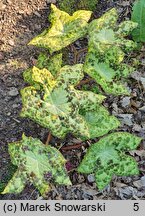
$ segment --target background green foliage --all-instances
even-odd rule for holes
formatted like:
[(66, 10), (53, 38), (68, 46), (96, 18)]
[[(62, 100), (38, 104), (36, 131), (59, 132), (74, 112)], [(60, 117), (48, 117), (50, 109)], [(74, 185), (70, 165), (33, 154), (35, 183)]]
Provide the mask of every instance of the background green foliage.
[(135, 1), (133, 8), (132, 16), (131, 20), (138, 23), (138, 27), (132, 32), (133, 38), (135, 41), (140, 42), (145, 42), (145, 0), (139, 0)]
[(72, 14), (77, 10), (81, 10), (79, 9), (85, 10), (89, 10), (94, 11), (97, 3), (98, 3), (98, 0), (58, 0), (58, 6), (61, 10), (65, 11), (70, 14)]

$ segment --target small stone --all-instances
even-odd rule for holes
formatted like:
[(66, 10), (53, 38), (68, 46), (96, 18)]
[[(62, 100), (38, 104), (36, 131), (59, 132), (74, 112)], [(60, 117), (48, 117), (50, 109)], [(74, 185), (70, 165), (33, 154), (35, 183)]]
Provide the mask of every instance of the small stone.
[(13, 97), (18, 95), (19, 93), (17, 89), (18, 88), (12, 87), (11, 86), (9, 93), (8, 91), (8, 95)]
[(14, 41), (13, 40), (9, 40), (9, 42), (8, 42), (10, 46), (14, 46)]
[(6, 5), (0, 2), (0, 10), (4, 10), (6, 7)]
[(132, 120), (133, 114), (117, 114), (117, 115), (120, 119), (123, 124), (130, 126), (134, 125), (133, 124)]
[(144, 88), (145, 88), (145, 78), (143, 77), (141, 77), (140, 80)]
[(9, 4), (12, 4), (12, 1), (11, 0), (7, 0), (8, 5)]
[(36, 10), (34, 13), (34, 14), (39, 17), (41, 17), (41, 13), (40, 15)]
[(136, 80), (139, 81), (141, 76), (141, 74), (137, 71), (135, 71), (135, 72), (131, 74), (131, 77)]
[(139, 110), (143, 112), (145, 112), (145, 106), (144, 106), (139, 109)]
[(50, 3), (55, 4), (56, 2), (56, 0), (47, 0), (47, 3)]
[(36, 24), (33, 26), (37, 29), (41, 29), (41, 25)]
[(4, 58), (4, 56), (2, 52), (0, 52), (0, 60), (3, 60)]
[(91, 183), (95, 182), (95, 178), (93, 174), (91, 174), (87, 176), (88, 182)]
[(20, 14), (24, 14), (24, 10), (19, 10), (18, 13)]
[(124, 97), (121, 102), (122, 107), (124, 107), (124, 108), (130, 105), (130, 97)]
[(19, 107), (19, 104), (14, 104), (11, 106), (15, 109)]
[(113, 110), (117, 113), (118, 111), (118, 107), (116, 103), (113, 103), (112, 106)]
[(136, 124), (134, 124), (133, 129), (135, 131), (140, 132), (142, 129), (140, 125)]
[(116, 195), (117, 195), (122, 199), (124, 200), (125, 199), (131, 198), (132, 196), (137, 194), (137, 190), (130, 186), (129, 187), (121, 188), (120, 188), (117, 190), (115, 191), (117, 192)]
[(77, 181), (79, 182), (77, 183), (80, 183), (84, 182), (85, 179), (83, 175), (78, 175)]
[(126, 187), (126, 184), (118, 182), (115, 182), (115, 186), (118, 188)]
[(145, 187), (145, 176), (144, 176), (142, 177), (141, 178), (141, 179), (137, 181), (133, 182), (134, 186), (138, 188), (139, 189), (143, 187)]

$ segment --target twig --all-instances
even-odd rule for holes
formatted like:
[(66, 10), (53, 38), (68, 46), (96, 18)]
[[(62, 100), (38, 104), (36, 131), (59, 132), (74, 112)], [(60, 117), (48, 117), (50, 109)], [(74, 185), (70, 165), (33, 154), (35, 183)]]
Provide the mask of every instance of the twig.
[(87, 47), (82, 49), (78, 51), (77, 50), (77, 55), (79, 55), (83, 52), (87, 52), (88, 48)]
[(52, 137), (51, 133), (49, 132), (47, 139), (45, 144), (48, 145)]
[(75, 149), (81, 148), (83, 146), (87, 146), (87, 144), (85, 142), (84, 144), (80, 143), (81, 144), (69, 145), (71, 146), (62, 147), (61, 150), (65, 151)]
[(75, 86), (78, 87), (85, 84), (89, 83), (91, 81), (95, 81), (91, 78), (88, 78), (88, 79), (80, 81), (80, 83)]

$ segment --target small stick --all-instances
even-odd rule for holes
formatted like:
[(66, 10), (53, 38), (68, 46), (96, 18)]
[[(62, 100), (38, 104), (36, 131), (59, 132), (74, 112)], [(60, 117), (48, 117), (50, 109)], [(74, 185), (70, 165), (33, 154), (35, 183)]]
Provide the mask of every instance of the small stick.
[(84, 48), (82, 49), (78, 51), (77, 50), (77, 55), (79, 55), (83, 52), (87, 52), (88, 48)]
[(71, 146), (62, 147), (61, 150), (65, 151), (75, 149), (81, 148), (82, 146), (86, 146), (88, 144), (83, 143), (85, 144), (83, 144), (79, 143), (81, 144), (69, 145)]
[(78, 84), (75, 86), (77, 87), (81, 85), (83, 85), (89, 83), (91, 81), (95, 81), (91, 78), (87, 78), (89, 79), (83, 80)]
[(86, 52), (87, 52), (87, 48), (83, 48), (85, 49), (82, 49), (76, 52), (75, 57), (75, 62), (77, 63), (79, 59), (80, 54)]
[(51, 133), (49, 132), (47, 139), (45, 144), (48, 145), (52, 137)]

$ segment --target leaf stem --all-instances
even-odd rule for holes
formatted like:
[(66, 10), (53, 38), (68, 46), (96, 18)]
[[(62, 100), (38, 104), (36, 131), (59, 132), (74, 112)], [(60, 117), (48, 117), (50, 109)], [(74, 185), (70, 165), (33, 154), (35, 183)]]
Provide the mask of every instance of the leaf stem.
[(49, 132), (47, 139), (45, 144), (48, 145), (52, 137), (51, 132)]
[(75, 149), (81, 148), (83, 146), (87, 146), (87, 144), (85, 143), (78, 143), (80, 144), (76, 144), (68, 146), (62, 147), (61, 150), (66, 151), (70, 150)]
[(85, 84), (89, 83), (91, 81), (95, 81), (91, 78), (88, 78), (88, 79), (80, 81), (80, 83), (75, 86), (78, 87)]

